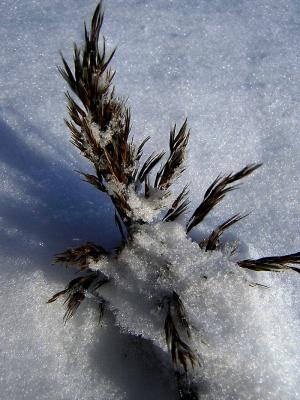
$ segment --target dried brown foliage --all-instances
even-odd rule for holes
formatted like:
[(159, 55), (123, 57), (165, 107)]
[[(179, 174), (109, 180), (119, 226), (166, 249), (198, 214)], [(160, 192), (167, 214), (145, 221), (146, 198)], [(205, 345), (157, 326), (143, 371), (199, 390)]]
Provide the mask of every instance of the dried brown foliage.
[[(65, 289), (55, 294), (52, 298), (48, 300), (48, 303), (51, 303), (57, 300), (59, 297), (64, 296), (67, 310), (64, 316), (64, 322), (66, 323), (74, 314), (77, 310), (82, 301), (85, 299), (86, 292), (90, 289), (91, 291), (95, 291), (101, 287), (101, 286), (109, 281), (104, 275), (101, 276), (97, 273), (92, 273), (86, 276), (81, 276), (70, 281)], [(101, 316), (103, 313), (103, 302), (100, 302), (101, 307), (99, 310)]]
[(78, 266), (82, 272), (87, 269), (90, 262), (97, 262), (103, 257), (108, 255), (108, 252), (102, 247), (89, 242), (77, 248), (72, 248), (60, 253), (55, 256), (54, 261), (56, 263), (64, 264), (68, 266)]
[(245, 216), (241, 216), (238, 214), (236, 214), (217, 227), (211, 234), (207, 240), (206, 240), (202, 243), (200, 243), (200, 247), (205, 247), (205, 251), (209, 251), (216, 250), (219, 245), (219, 240), (222, 235), (226, 229), (227, 229), (234, 224), (238, 222), (242, 219), (246, 217)]
[(188, 186), (186, 185), (182, 191), (178, 196), (173, 203), (171, 207), (167, 212), (163, 219), (164, 222), (173, 221), (186, 212), (188, 208), (189, 203), (188, 196)]
[(292, 270), (296, 272), (300, 273), (300, 267), (293, 267), (288, 264), (300, 264), (300, 252), (283, 256), (266, 257), (257, 259), (250, 259), (239, 261), (237, 262), (240, 267), (255, 271), (267, 271), (280, 272), (286, 270)]
[(207, 190), (204, 196), (203, 200), (199, 206), (194, 212), (188, 222), (187, 227), (187, 232), (188, 232), (201, 222), (214, 207), (224, 198), (227, 193), (232, 191), (238, 188), (238, 185), (231, 185), (241, 179), (249, 175), (263, 164), (251, 164), (234, 174), (232, 173), (224, 177), (218, 176), (210, 186)]
[(172, 182), (184, 171), (183, 161), (184, 162), (185, 153), (189, 138), (190, 131), (187, 130), (187, 119), (185, 121), (177, 134), (176, 133), (176, 124), (170, 133), (169, 144), (170, 154), (165, 164), (162, 165), (162, 166), (156, 175), (155, 184), (154, 186), (162, 189), (166, 189), (171, 186)]
[(182, 339), (180, 331), (184, 331), (188, 339), (190, 336), (190, 330), (186, 315), (185, 309), (177, 293), (174, 291), (168, 302), (168, 307), (165, 322), (165, 328), (166, 342), (171, 355), (174, 366), (179, 371), (181, 366), (187, 374), (187, 372), (189, 365), (193, 368), (197, 365), (197, 357), (189, 345)]

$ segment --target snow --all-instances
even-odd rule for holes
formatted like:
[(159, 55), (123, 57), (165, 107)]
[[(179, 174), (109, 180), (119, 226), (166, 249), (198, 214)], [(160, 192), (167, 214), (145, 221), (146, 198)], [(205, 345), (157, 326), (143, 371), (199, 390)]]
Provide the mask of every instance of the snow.
[[(0, 150), (1, 198), (0, 202), (1, 290), (1, 392), (4, 399), (174, 399), (176, 390), (174, 379), (168, 367), (170, 363), (162, 337), (163, 331), (151, 325), (160, 314), (134, 313), (135, 307), (146, 307), (143, 302), (135, 304), (129, 296), (125, 305), (123, 294), (114, 298), (115, 316), (108, 314), (100, 327), (97, 323), (97, 312), (91, 301), (81, 306), (76, 316), (64, 326), (62, 321), (63, 311), (61, 303), (46, 305), (46, 301), (74, 276), (73, 272), (50, 264), (53, 254), (88, 241), (100, 242), (105, 248), (113, 248), (120, 236), (114, 222), (114, 213), (107, 198), (82, 181), (73, 170), (88, 170), (87, 164), (69, 142), (69, 135), (62, 121), (66, 115), (63, 82), (56, 70), (60, 49), (70, 61), (72, 43), (81, 39), (82, 19), (88, 19), (95, 5), (95, 1), (3, 0), (0, 5), (1, 61), (0, 127), (2, 142)], [(195, 229), (191, 236), (201, 238), (234, 213), (252, 213), (224, 236), (229, 241), (240, 240), (239, 257), (244, 258), (299, 252), (299, 156), (299, 60), (300, 6), (297, 0), (178, 1), (106, 0), (104, 31), (109, 46), (119, 46), (112, 65), (117, 71), (115, 83), (118, 94), (128, 98), (132, 111), (133, 132), (138, 142), (150, 134), (153, 139), (146, 144), (147, 154), (167, 147), (169, 127), (175, 122), (182, 123), (187, 115), (191, 132), (187, 170), (178, 188), (190, 183), (191, 211), (199, 204), (207, 187), (219, 173), (235, 171), (252, 162), (264, 162), (263, 167), (246, 180), (242, 188), (232, 193), (203, 223), (199, 232)], [(184, 245), (188, 254), (176, 249), (183, 278), (207, 274), (208, 279), (194, 282), (184, 289), (184, 281), (178, 281), (184, 301), (193, 321), (193, 336), (203, 364), (199, 371), (203, 399), (299, 399), (299, 347), (297, 343), (300, 327), (299, 280), (294, 272), (286, 274), (251, 274), (251, 280), (268, 285), (269, 289), (248, 286), (240, 275), (227, 274), (235, 266), (218, 253), (196, 257), (193, 242)], [(173, 228), (178, 241), (187, 242), (176, 223)], [(134, 270), (137, 279), (147, 286), (143, 270)], [(142, 231), (138, 245), (150, 245), (153, 231), (146, 241)], [(118, 281), (130, 293), (130, 279), (126, 276)], [(145, 338), (130, 335), (129, 327)], [(154, 225), (161, 235), (168, 233)], [(128, 270), (142, 263), (138, 260)]]
[(167, 190), (163, 190), (157, 189), (151, 187), (149, 191), (150, 198), (145, 198), (143, 191), (139, 192), (140, 191), (136, 192), (133, 185), (129, 185), (127, 192), (128, 198), (128, 203), (132, 211), (132, 216), (135, 220), (139, 220), (144, 221), (149, 223), (154, 221), (160, 216), (162, 208), (167, 210), (171, 207), (172, 203), (175, 199)]

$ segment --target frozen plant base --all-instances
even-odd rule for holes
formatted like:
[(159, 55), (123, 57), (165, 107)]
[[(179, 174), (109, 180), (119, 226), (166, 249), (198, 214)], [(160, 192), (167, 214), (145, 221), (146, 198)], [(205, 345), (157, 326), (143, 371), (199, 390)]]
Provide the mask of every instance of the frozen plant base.
[(292, 309), (292, 296), (297, 284), (297, 274), (292, 271), (284, 278), (267, 273), (264, 282), (268, 282), (269, 288), (258, 286), (252, 287), (253, 280), (261, 279), (261, 274), (251, 277), (220, 251), (207, 253), (199, 250), (199, 246), (187, 238), (184, 227), (180, 223), (171, 222), (140, 226), (134, 234), (132, 241), (122, 252), (118, 258), (89, 265), (92, 270), (100, 270), (110, 277), (110, 282), (101, 288), (101, 293), (109, 302), (109, 306), (116, 317), (116, 322), (125, 332), (151, 340), (164, 351), (168, 351), (162, 329), (165, 317), (165, 312), (162, 306), (162, 299), (174, 290), (178, 293), (185, 306), (192, 332), (192, 344), (198, 353), (200, 364), (194, 371), (194, 378), (198, 386), (201, 399), (265, 399), (299, 399), (298, 383), (300, 378), (298, 365), (300, 361), (298, 339), (300, 331), (299, 323)]

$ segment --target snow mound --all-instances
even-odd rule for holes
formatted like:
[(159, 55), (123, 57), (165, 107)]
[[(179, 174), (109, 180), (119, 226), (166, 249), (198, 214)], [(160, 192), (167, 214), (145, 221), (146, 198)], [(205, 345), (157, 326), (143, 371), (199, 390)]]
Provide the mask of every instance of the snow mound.
[[(280, 273), (250, 274), (239, 268), (237, 264), (221, 251), (205, 252), (187, 237), (183, 226), (174, 222), (138, 226), (133, 236), (132, 240), (119, 256), (89, 266), (94, 270), (100, 270), (112, 280), (101, 288), (101, 295), (108, 300), (116, 318), (116, 322), (123, 331), (153, 341), (162, 351), (167, 351), (163, 327), (165, 318), (164, 300), (174, 291), (178, 293), (186, 309), (192, 331), (193, 341), (192, 346), (198, 354), (201, 367), (195, 368), (194, 375), (204, 399), (279, 399), (295, 399), (299, 397), (298, 384), (300, 377), (298, 366), (300, 361), (300, 350), (298, 344), (300, 326), (295, 309), (299, 309), (299, 304), (293, 304), (297, 284), (297, 273), (291, 272), (284, 276)], [(268, 288), (253, 284), (263, 282)]]

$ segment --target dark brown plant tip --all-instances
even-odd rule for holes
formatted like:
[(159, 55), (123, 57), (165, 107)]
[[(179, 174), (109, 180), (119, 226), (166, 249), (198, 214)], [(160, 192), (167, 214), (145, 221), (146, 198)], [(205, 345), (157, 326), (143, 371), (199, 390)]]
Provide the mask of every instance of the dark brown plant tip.
[(178, 372), (182, 367), (186, 374), (190, 365), (193, 369), (198, 363), (197, 358), (193, 351), (190, 347), (181, 337), (180, 331), (183, 329), (186, 333), (188, 339), (190, 336), (190, 330), (185, 313), (184, 307), (179, 297), (176, 292), (174, 292), (168, 302), (168, 308), (165, 323), (165, 329), (166, 341), (168, 349), (171, 354), (172, 361), (174, 366)]
[(187, 211), (189, 203), (188, 196), (189, 193), (188, 189), (188, 185), (186, 185), (182, 191), (178, 196), (173, 203), (171, 207), (163, 218), (163, 221), (167, 222), (176, 220), (179, 216), (183, 214)]
[(101, 258), (105, 257), (109, 254), (102, 246), (89, 242), (77, 248), (70, 248), (63, 252), (56, 255), (54, 259), (54, 263), (59, 263), (63, 264), (67, 266), (78, 266), (82, 272), (88, 268), (90, 262), (98, 262)]
[(136, 156), (136, 160), (139, 161), (143, 154), (143, 149), (146, 143), (150, 140), (150, 136), (149, 136), (145, 138), (142, 142), (137, 149)]
[(141, 168), (140, 172), (139, 172), (137, 177), (137, 181), (141, 183), (144, 182), (145, 179), (153, 169), (159, 162), (162, 158), (164, 156), (165, 152), (160, 152), (162, 153), (156, 154), (152, 153), (146, 160)]
[(161, 189), (167, 189), (180, 174), (185, 170), (183, 165), (187, 146), (189, 138), (190, 132), (187, 128), (187, 120), (185, 120), (182, 126), (176, 135), (176, 125), (171, 129), (169, 142), (170, 154), (165, 164), (164, 163), (156, 176), (155, 183), (154, 187)]
[[(70, 281), (67, 287), (63, 290), (57, 293), (51, 298), (48, 301), (49, 304), (57, 300), (59, 297), (64, 296), (66, 297), (64, 303), (66, 306), (66, 311), (63, 319), (65, 323), (73, 316), (82, 302), (85, 298), (88, 290), (92, 293), (94, 291), (98, 290), (101, 286), (109, 281), (108, 278), (101, 274), (97, 273), (92, 273), (88, 275), (76, 278)], [(102, 307), (100, 311), (103, 311)]]
[(87, 109), (92, 110), (97, 106), (96, 101), (99, 96), (103, 96), (108, 90), (107, 84), (110, 80), (111, 72), (107, 71), (108, 75), (103, 83), (101, 79), (111, 60), (114, 54), (115, 50), (107, 57), (105, 42), (103, 39), (103, 45), (100, 51), (98, 45), (99, 36), (103, 21), (102, 2), (99, 2), (94, 12), (91, 23), (90, 32), (88, 32), (85, 25), (85, 42), (82, 50), (78, 48), (76, 44), (74, 46), (74, 75), (72, 72), (62, 54), (63, 69), (62, 67), (58, 67), (60, 73), (69, 85), (71, 89), (78, 97), (86, 108)]
[(81, 172), (78, 171), (79, 173), (85, 177), (85, 181), (89, 183), (99, 190), (103, 192), (107, 192), (107, 190), (104, 184), (103, 185), (103, 180), (101, 176), (101, 175), (98, 177), (94, 175)]
[(179, 368), (181, 366), (186, 373), (190, 364), (193, 368), (196, 364), (196, 359), (191, 349), (180, 337), (173, 321), (170, 315), (168, 314), (165, 321), (165, 328), (166, 340), (169, 350), (171, 354), (173, 364), (175, 368)]
[(80, 291), (75, 291), (77, 292), (71, 293), (69, 294), (64, 303), (65, 304), (67, 309), (64, 315), (63, 319), (64, 323), (67, 323), (69, 319), (71, 319), (73, 315), (74, 315), (81, 303), (85, 298), (85, 294), (84, 293)]
[(282, 256), (266, 257), (258, 259), (249, 259), (236, 262), (240, 267), (255, 271), (267, 271), (280, 272), (286, 270), (292, 270), (296, 272), (300, 273), (300, 267), (293, 267), (288, 264), (300, 264), (300, 252)]
[(251, 164), (234, 174), (232, 173), (223, 177), (219, 176), (217, 177), (207, 190), (204, 196), (203, 200), (199, 206), (194, 212), (187, 224), (187, 233), (197, 225), (202, 222), (209, 212), (224, 198), (227, 193), (236, 189), (240, 186), (236, 185), (231, 185), (239, 180), (244, 178), (253, 172), (263, 164)]
[(210, 251), (215, 250), (218, 248), (220, 241), (220, 237), (223, 235), (224, 231), (234, 224), (238, 222), (242, 219), (246, 217), (248, 215), (241, 216), (240, 214), (236, 214), (217, 227), (211, 234), (208, 239), (206, 239), (203, 243), (202, 245), (200, 242), (200, 247), (205, 247), (205, 251)]
[(264, 164), (260, 163), (256, 164), (257, 163), (253, 163), (248, 165), (241, 170), (234, 174), (230, 174), (228, 181), (230, 183), (232, 183), (238, 180), (242, 179), (251, 174), (257, 169), (261, 167)]
[(173, 292), (171, 306), (173, 306), (177, 315), (178, 320), (182, 327), (186, 332), (187, 335), (190, 339), (191, 335), (191, 332), (187, 317), (186, 311), (182, 301), (181, 300), (178, 294), (174, 291)]

